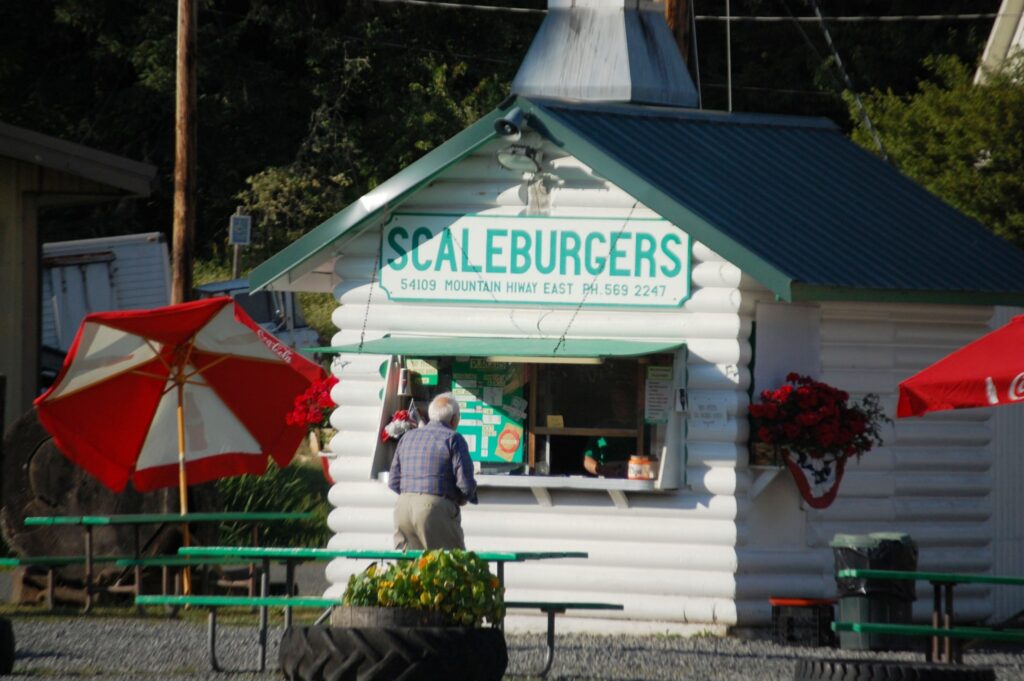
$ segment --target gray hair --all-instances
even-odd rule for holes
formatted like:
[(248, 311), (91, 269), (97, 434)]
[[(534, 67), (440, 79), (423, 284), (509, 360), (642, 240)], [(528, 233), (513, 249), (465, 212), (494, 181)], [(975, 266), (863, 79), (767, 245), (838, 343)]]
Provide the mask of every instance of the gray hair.
[(431, 421), (435, 421), (450, 425), (459, 416), (460, 412), (459, 405), (454, 394), (450, 392), (446, 392), (435, 397), (431, 402), (428, 409), (428, 414)]

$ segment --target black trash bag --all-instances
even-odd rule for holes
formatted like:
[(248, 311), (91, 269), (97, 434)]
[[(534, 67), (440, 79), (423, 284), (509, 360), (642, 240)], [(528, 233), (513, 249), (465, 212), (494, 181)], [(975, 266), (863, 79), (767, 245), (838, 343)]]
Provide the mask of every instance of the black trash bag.
[[(908, 535), (889, 533), (876, 533), (868, 535), (836, 535), (832, 542), (836, 574), (842, 569), (874, 569), (908, 571), (917, 571), (918, 550), (916, 544)], [(884, 595), (907, 601), (916, 601), (915, 580), (868, 579), (864, 578), (842, 578), (836, 577), (839, 597), (861, 595)]]

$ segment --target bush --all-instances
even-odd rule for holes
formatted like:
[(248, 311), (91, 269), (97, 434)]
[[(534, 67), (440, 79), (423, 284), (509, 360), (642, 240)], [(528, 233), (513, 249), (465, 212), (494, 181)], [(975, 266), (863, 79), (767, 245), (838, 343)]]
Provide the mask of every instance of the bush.
[[(224, 507), (236, 511), (255, 512), (259, 511), (312, 512), (313, 516), (309, 521), (264, 524), (261, 528), (260, 544), (276, 546), (325, 546), (330, 535), (326, 522), (328, 485), (319, 467), (305, 466), (294, 463), (282, 469), (271, 461), (265, 474), (261, 476), (248, 475), (226, 478), (217, 481), (217, 487)], [(230, 546), (251, 546), (250, 526), (238, 523), (222, 523), (220, 527), (221, 543)]]
[(384, 568), (375, 563), (361, 574), (351, 576), (343, 599), (344, 605), (395, 607), (438, 612), (453, 626), (481, 627), (484, 619), (494, 626), (502, 620), (505, 613), (503, 590), (496, 576), (490, 573), (487, 562), (479, 558), (475, 553), (462, 550), (435, 550), (423, 554), (419, 559), (401, 561)]

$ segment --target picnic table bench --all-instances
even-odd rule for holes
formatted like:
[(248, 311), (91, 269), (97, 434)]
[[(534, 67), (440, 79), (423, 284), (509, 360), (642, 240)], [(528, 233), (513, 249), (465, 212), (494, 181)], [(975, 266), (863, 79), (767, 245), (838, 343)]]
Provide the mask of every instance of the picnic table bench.
[(975, 626), (954, 626), (954, 587), (958, 584), (983, 584), (1024, 586), (1024, 578), (978, 574), (870, 569), (844, 569), (837, 572), (837, 578), (855, 578), (922, 581), (929, 581), (933, 588), (933, 607), (931, 626), (899, 624), (834, 622), (832, 628), (837, 631), (931, 637), (929, 659), (936, 662), (957, 663), (962, 661), (961, 647), (953, 644), (956, 639), (977, 639), (1010, 642), (1024, 642), (1024, 629)]
[[(65, 565), (82, 564), (85, 570), (84, 581), (85, 601), (83, 612), (91, 611), (92, 597), (96, 590), (93, 584), (93, 563), (106, 563), (129, 559), (136, 561), (131, 567), (135, 574), (135, 590), (136, 596), (141, 583), (141, 572), (144, 567), (161, 566), (160, 561), (163, 557), (142, 557), (140, 526), (150, 525), (238, 522), (251, 525), (254, 544), (258, 544), (258, 533), (261, 523), (312, 519), (313, 514), (306, 512), (194, 512), (185, 514), (170, 513), (122, 514), (103, 516), (82, 515), (74, 516), (33, 516), (25, 518), (24, 525), (37, 527), (76, 526), (83, 528), (84, 536), (84, 548), (83, 555)], [(111, 526), (132, 526), (134, 530), (133, 554), (129, 556), (99, 557), (93, 555), (93, 532), (96, 527), (107, 527)], [(256, 571), (251, 570), (250, 581), (255, 583)], [(177, 560), (178, 556), (171, 555), (165, 558)], [(189, 568), (188, 563), (179, 566)], [(61, 559), (72, 559), (62, 555)], [(165, 563), (168, 567), (174, 563)], [(51, 570), (49, 580), (53, 576)]]
[[(271, 607), (284, 607), (284, 628), (291, 627), (291, 608), (315, 608), (327, 611), (317, 621), (322, 621), (329, 612), (331, 607), (340, 604), (339, 599), (292, 596), (259, 596), (255, 597), (219, 595), (138, 595), (135, 600), (136, 606), (172, 606), (176, 607), (193, 606), (208, 608), (208, 646), (211, 669), (215, 671), (222, 671), (216, 653), (217, 609), (223, 607), (257, 607), (263, 609)], [(258, 671), (263, 672), (266, 668), (266, 657), (268, 622), (265, 616), (260, 618), (258, 630), (258, 648), (257, 659)]]
[(624, 606), (620, 604), (589, 602), (558, 602), (536, 601), (506, 601), (506, 609), (538, 609), (547, 615), (547, 633), (546, 637), (547, 651), (545, 662), (542, 669), (532, 674), (543, 679), (548, 673), (553, 663), (555, 652), (555, 615), (564, 613), (568, 610), (623, 610)]

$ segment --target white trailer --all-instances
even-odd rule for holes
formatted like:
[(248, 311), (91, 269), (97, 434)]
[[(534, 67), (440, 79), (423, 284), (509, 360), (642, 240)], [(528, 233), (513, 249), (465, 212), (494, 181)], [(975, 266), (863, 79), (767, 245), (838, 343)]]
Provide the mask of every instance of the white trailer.
[(170, 268), (167, 244), (161, 233), (145, 233), (121, 236), (45, 243), (43, 247), (41, 294), (41, 339), (44, 382), (48, 373), (54, 372), (73, 341), (81, 321), (88, 313), (115, 310), (146, 309), (170, 304)]

